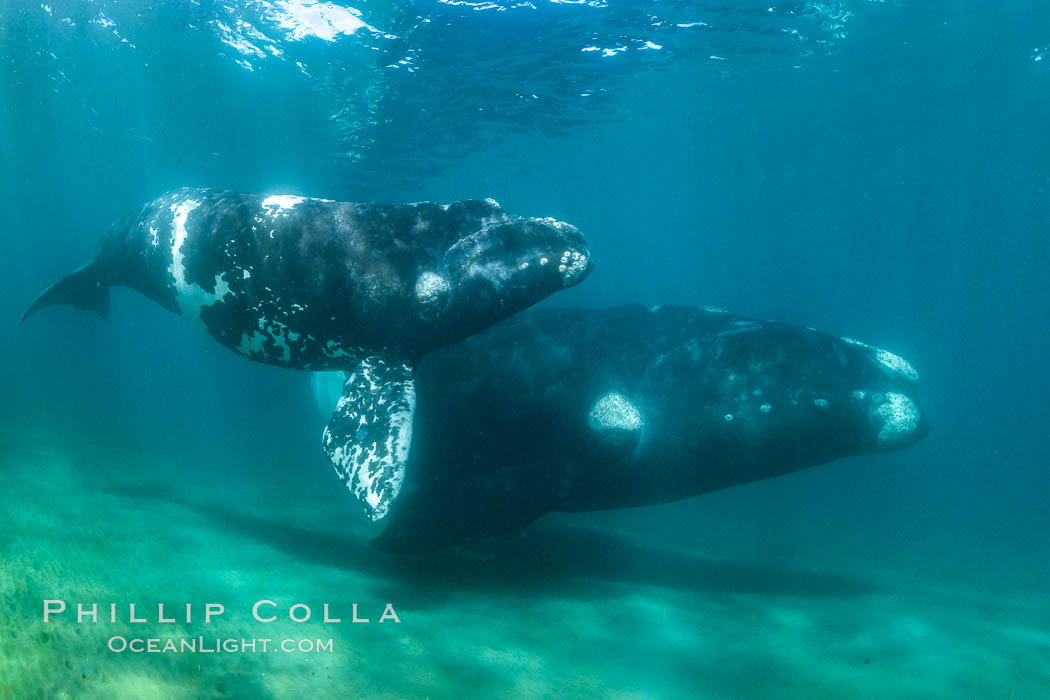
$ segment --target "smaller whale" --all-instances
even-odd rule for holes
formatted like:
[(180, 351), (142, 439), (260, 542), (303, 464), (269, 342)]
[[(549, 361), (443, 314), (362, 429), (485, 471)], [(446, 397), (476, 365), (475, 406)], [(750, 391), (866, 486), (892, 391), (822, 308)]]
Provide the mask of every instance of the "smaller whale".
[(417, 367), (415, 437), (407, 462), (407, 486), (388, 517), (386, 530), (371, 544), (380, 551), (422, 552), (521, 528), (549, 511), (572, 512), (659, 504), (804, 469), (852, 455), (888, 452), (915, 445), (930, 429), (916, 397), (918, 374), (908, 362), (887, 350), (787, 324), (755, 320), (712, 309), (630, 306), (604, 309), (534, 308), (426, 357)]
[(269, 195), (186, 188), (165, 194), (112, 225), (90, 261), (42, 293), (25, 312), (22, 321), (49, 305), (68, 304), (107, 316), (111, 286), (128, 286), (204, 329), (223, 346), (251, 360), (287, 368), (351, 371), (323, 437), (323, 445), (339, 476), (374, 520), (382, 517), (399, 491), (411, 438), (414, 399), (413, 367), (428, 351), (465, 338), (585, 278), (592, 266), (585, 240), (574, 226), (553, 219), (511, 217), (492, 199), (441, 204), (429, 202), (402, 204), (353, 203), (286, 195)]

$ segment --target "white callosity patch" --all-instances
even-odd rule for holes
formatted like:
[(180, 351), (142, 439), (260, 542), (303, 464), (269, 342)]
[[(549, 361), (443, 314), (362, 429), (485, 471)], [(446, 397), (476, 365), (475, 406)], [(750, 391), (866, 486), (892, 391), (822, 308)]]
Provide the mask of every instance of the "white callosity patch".
[(177, 302), (182, 316), (192, 321), (200, 321), (201, 310), (223, 300), (231, 291), (223, 275), (215, 275), (214, 292), (208, 292), (202, 287), (186, 280), (185, 256), (182, 250), (188, 234), (186, 226), (189, 215), (200, 206), (200, 202), (188, 199), (172, 204), (170, 208), (173, 213), (172, 229), (173, 233), (172, 260), (169, 270), (174, 282), (177, 296)]
[(290, 195), (274, 195), (266, 197), (262, 202), (262, 206), (265, 212), (273, 218), (289, 213), (298, 204), (305, 200), (305, 197)]
[(919, 374), (910, 363), (900, 356), (881, 348), (875, 347), (849, 337), (839, 338), (845, 343), (866, 349), (873, 353), (875, 361), (907, 381), (916, 384), (919, 380)]
[(428, 307), (432, 307), (438, 305), (447, 295), (451, 289), (451, 286), (447, 279), (436, 273), (429, 271), (424, 271), (417, 279), (415, 286), (415, 294), (420, 303)]
[(876, 360), (885, 367), (910, 382), (915, 383), (919, 381), (919, 374), (908, 362), (901, 357), (884, 349), (876, 349), (875, 354)]
[(409, 365), (390, 363), (378, 357), (370, 357), (361, 363), (347, 380), (335, 411), (323, 436), (324, 447), (337, 473), (352, 494), (363, 504), (370, 519), (377, 520), (385, 516), (403, 481), (412, 435), (412, 419), (415, 405), (414, 384)]
[(620, 430), (635, 431), (640, 429), (643, 423), (640, 411), (624, 396), (617, 392), (610, 392), (603, 395), (596, 401), (588, 415), (588, 423), (591, 429), (598, 431), (611, 430)]
[(908, 437), (919, 427), (920, 417), (918, 408), (910, 398), (902, 394), (888, 391), (884, 396), (884, 402), (877, 407), (874, 412), (876, 419), (881, 423), (877, 437), (877, 442), (884, 445), (891, 444)]
[(829, 402), (825, 399), (821, 398), (817, 398), (813, 400), (813, 405), (820, 408), (825, 408), (829, 406)]
[(558, 270), (562, 275), (565, 286), (570, 286), (574, 284), (586, 273), (588, 261), (587, 255), (574, 251), (565, 250), (561, 256)]

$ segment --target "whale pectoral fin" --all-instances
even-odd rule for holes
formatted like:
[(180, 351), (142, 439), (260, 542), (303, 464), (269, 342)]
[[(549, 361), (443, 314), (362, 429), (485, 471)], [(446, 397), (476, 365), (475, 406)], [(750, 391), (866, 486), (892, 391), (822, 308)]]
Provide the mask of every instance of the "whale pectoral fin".
[(504, 467), (450, 483), (430, 484), (406, 493), (399, 499), (385, 531), (369, 542), (376, 551), (404, 554), (441, 550), (469, 540), (484, 538), (521, 529), (555, 508), (565, 491), (566, 484), (561, 483), (568, 474), (562, 469), (553, 469), (548, 464), (525, 467)]
[(363, 505), (368, 516), (373, 521), (383, 518), (400, 490), (411, 443), (413, 414), (415, 401), (412, 369), (409, 365), (376, 356), (365, 359), (346, 380), (338, 404), (323, 434), (323, 446), (337, 474), (349, 490)]

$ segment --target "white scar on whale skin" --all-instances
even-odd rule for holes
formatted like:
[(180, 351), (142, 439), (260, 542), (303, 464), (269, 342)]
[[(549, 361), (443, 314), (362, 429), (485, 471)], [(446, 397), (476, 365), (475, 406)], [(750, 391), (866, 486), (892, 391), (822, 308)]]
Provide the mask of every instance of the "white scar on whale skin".
[(213, 294), (196, 284), (188, 282), (186, 278), (185, 259), (182, 248), (187, 236), (186, 224), (190, 213), (200, 206), (200, 202), (192, 200), (185, 200), (179, 203), (172, 204), (170, 208), (173, 213), (173, 230), (172, 261), (169, 271), (174, 281), (180, 313), (189, 320), (199, 322), (201, 310), (223, 300), (231, 291), (223, 275), (216, 275)]

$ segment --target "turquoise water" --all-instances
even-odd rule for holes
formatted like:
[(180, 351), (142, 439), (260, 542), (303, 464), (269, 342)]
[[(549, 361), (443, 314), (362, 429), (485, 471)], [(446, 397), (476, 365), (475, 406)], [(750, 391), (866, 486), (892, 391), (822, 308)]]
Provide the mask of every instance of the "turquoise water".
[[(296, 2), (56, 2), (0, 5), (0, 317), (10, 324), (0, 339), (0, 697), (494, 697), (1045, 697), (1050, 690), (1050, 615), (1047, 316), (1050, 209), (1050, 8), (1041, 3), (905, 2), (749, 3), (355, 3)], [(569, 220), (586, 234), (597, 266), (590, 279), (544, 303), (587, 307), (624, 303), (711, 305), (868, 340), (903, 354), (923, 373), (921, 396), (933, 429), (926, 441), (902, 453), (845, 460), (797, 474), (659, 507), (544, 518), (524, 533), (421, 557), (386, 557), (366, 548), (375, 531), (339, 488), (318, 445), (321, 424), (307, 375), (248, 363), (138, 295), (118, 289), (108, 321), (60, 307), (15, 327), (37, 291), (86, 259), (108, 223), (166, 190), (186, 185), (364, 200), (496, 198), (507, 210)], [(111, 636), (134, 635), (332, 638), (333, 652), (284, 654), (135, 654), (108, 651)], [(215, 623), (42, 622), (45, 599), (141, 606), (224, 603), (228, 612)], [(289, 622), (287, 607), (327, 603), (344, 623)], [(249, 609), (264, 598), (279, 603), (279, 621), (256, 623)], [(401, 623), (376, 622), (386, 602), (396, 607)], [(347, 623), (355, 601), (372, 624)]]

